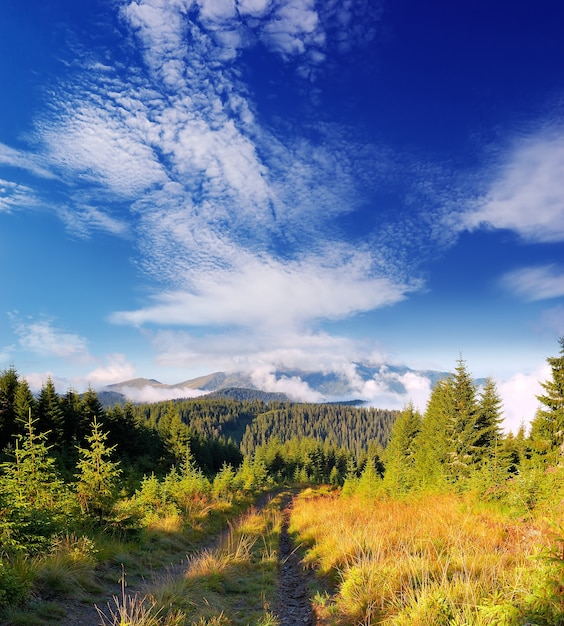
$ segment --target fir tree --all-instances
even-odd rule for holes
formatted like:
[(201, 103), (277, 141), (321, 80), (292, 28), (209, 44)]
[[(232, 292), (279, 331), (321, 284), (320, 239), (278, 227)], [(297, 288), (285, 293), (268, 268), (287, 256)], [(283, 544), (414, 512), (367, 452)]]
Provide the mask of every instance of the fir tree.
[(3, 486), (6, 491), (11, 494), (13, 501), (17, 506), (35, 508), (53, 508), (57, 503), (63, 484), (56, 468), (55, 460), (50, 454), (51, 447), (47, 443), (48, 433), (41, 433), (36, 430), (38, 420), (32, 418), (31, 409), (27, 418), (22, 424), (25, 434), (17, 435), (13, 455), (13, 460), (5, 462), (2, 466), (4, 471)]
[(23, 434), (17, 435), (11, 459), (2, 464), (2, 474), (0, 478), (0, 491), (3, 497), (4, 505), (0, 527), (3, 545), (7, 548), (32, 552), (42, 550), (48, 545), (51, 536), (62, 528), (68, 507), (67, 493), (56, 467), (55, 459), (50, 455), (50, 447), (47, 443), (47, 433), (37, 433), (36, 426), (37, 420), (32, 419), (31, 410), (22, 426)]
[(18, 374), (14, 366), (4, 370), (0, 374), (0, 450), (3, 450), (6, 446), (12, 442), (13, 435), (16, 433), (16, 417), (14, 404), (19, 382)]
[(544, 465), (552, 465), (561, 463), (564, 456), (564, 335), (559, 341), (561, 349), (560, 356), (546, 358), (551, 368), (552, 379), (541, 383), (545, 393), (537, 397), (542, 406), (537, 412), (535, 417), (531, 424), (531, 431), (530, 438), (533, 455), (536, 461)]
[(476, 388), (463, 360), (459, 359), (454, 375), (451, 379), (451, 403), (448, 409), (449, 415), (447, 422), (447, 471), (451, 482), (455, 483), (469, 476), (473, 467), (479, 461), (478, 444), (480, 434), (477, 429), (478, 413), (478, 405), (476, 397)]
[(14, 413), (16, 421), (20, 424), (25, 424), (30, 413), (34, 414), (36, 402), (30, 389), (29, 385), (25, 379), (19, 381), (14, 400)]
[(390, 440), (384, 452), (384, 462), (385, 466), (384, 487), (392, 493), (406, 493), (413, 487), (415, 480), (415, 460), (416, 456), (415, 441), (421, 430), (422, 417), (419, 412), (415, 410), (411, 401), (405, 408), (393, 425)]
[(424, 490), (443, 490), (447, 482), (445, 467), (447, 462), (448, 456), (447, 425), (449, 421), (452, 403), (452, 381), (450, 376), (436, 383), (432, 391), (422, 420), (420, 432), (416, 439), (414, 446), (416, 450), (414, 460), (417, 486)]
[(77, 466), (78, 473), (76, 487), (77, 496), (83, 513), (94, 516), (100, 523), (109, 512), (115, 500), (117, 481), (121, 473), (119, 463), (111, 461), (111, 457), (114, 447), (108, 447), (106, 443), (108, 433), (102, 432), (95, 416), (91, 426), (91, 434), (86, 437), (88, 447), (79, 449), (79, 460)]
[(502, 439), (501, 425), (502, 419), (502, 401), (498, 393), (495, 381), (491, 378), (487, 378), (483, 388), (479, 402), (476, 423), (476, 432), (478, 437), (476, 443), (480, 455), (484, 458), (490, 457)]
[(64, 432), (64, 418), (60, 400), (51, 377), (49, 377), (42, 387), (39, 394), (37, 404), (37, 417), (38, 427), (41, 432), (49, 432), (49, 443), (59, 443), (63, 440)]

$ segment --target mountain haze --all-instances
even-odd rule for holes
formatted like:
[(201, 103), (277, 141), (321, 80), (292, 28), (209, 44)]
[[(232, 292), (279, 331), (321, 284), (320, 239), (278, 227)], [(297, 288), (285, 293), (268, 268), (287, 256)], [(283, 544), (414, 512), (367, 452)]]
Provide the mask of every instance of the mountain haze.
[(186, 398), (209, 394), (252, 397), (279, 399), (285, 398), (293, 401), (314, 402), (356, 401), (384, 407), (398, 408), (415, 396), (415, 401), (430, 391), (437, 381), (445, 377), (449, 373), (431, 370), (414, 370), (405, 366), (377, 365), (354, 363), (347, 369), (328, 371), (309, 371), (297, 369), (285, 369), (251, 372), (215, 372), (174, 384), (166, 384), (154, 379), (136, 378), (109, 385), (101, 390), (102, 396), (108, 392), (120, 394), (134, 402), (146, 402), (177, 398)]

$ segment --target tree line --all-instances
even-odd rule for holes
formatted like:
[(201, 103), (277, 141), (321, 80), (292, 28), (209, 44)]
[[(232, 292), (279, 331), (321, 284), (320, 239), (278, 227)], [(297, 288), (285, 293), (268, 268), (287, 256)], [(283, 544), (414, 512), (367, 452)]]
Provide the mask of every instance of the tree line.
[(559, 356), (546, 358), (551, 370), (551, 379), (541, 382), (543, 393), (538, 396), (539, 407), (531, 422), (529, 432), (522, 426), (516, 434), (502, 432), (503, 406), (494, 381), (488, 378), (480, 388), (475, 384), (463, 360), (458, 361), (454, 373), (436, 384), (423, 413), (419, 412), (411, 403), (406, 406), (393, 424), (388, 445), (378, 461), (384, 469), (378, 472), (377, 492), (395, 495), (419, 491), (473, 490), (488, 498), (499, 499), (517, 498), (527, 507), (533, 507), (538, 499), (553, 497), (560, 485), (564, 466), (564, 337), (559, 340), (561, 350)]

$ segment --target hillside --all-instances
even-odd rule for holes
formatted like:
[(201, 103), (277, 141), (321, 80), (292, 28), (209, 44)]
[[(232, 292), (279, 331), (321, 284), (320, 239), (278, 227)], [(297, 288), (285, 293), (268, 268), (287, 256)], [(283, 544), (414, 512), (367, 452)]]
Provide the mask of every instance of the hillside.
[[(438, 381), (448, 376), (447, 372), (428, 370), (415, 370), (407, 367), (382, 364), (377, 365), (354, 363), (354, 369), (327, 371), (323, 370), (279, 369), (262, 375), (239, 372), (216, 372), (174, 384), (165, 384), (153, 379), (139, 378), (115, 383), (104, 388), (103, 392), (109, 391), (119, 393), (135, 402), (151, 401), (158, 392), (160, 399), (187, 398), (230, 389), (239, 389), (252, 390), (275, 395), (267, 397), (272, 399), (285, 397), (289, 400), (300, 402), (318, 401), (323, 402), (349, 401), (367, 397), (367, 389), (376, 387), (382, 394), (409, 394), (409, 384), (418, 379), (432, 389)], [(247, 390), (245, 399), (261, 399), (260, 395), (253, 395)]]

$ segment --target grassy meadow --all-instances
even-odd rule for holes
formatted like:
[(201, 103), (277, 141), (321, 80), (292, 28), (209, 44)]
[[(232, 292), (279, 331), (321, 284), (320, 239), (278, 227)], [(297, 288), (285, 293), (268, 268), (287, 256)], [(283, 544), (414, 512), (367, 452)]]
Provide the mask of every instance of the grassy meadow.
[(564, 555), (562, 551), (564, 535), (543, 516), (523, 518), (496, 506), (486, 505), (472, 495), (442, 494), (419, 495), (403, 499), (370, 498), (360, 495), (343, 496), (337, 493), (323, 494), (310, 490), (303, 493), (294, 505), (290, 530), (304, 551), (304, 562), (318, 573), (320, 583), (313, 599), (319, 625), (385, 624), (394, 625), (485, 625), (564, 624)]

